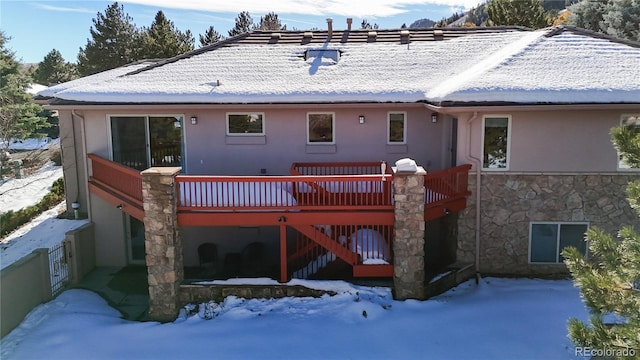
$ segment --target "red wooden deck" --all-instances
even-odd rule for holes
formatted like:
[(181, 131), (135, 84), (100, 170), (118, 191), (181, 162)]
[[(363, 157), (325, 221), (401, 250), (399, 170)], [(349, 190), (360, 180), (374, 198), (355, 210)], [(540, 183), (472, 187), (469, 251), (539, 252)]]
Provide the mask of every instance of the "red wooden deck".
[[(392, 183), (393, 175), (388, 167), (384, 166), (384, 176), (379, 162), (344, 162), (340, 163), (293, 163), (290, 176), (198, 176), (178, 175), (176, 179), (178, 200), (177, 209), (178, 225), (183, 226), (279, 226), (281, 230), (281, 282), (314, 263), (315, 273), (319, 272), (318, 266), (338, 259), (351, 266), (355, 277), (382, 277), (393, 276), (391, 245), (393, 237), (394, 212)], [(143, 220), (141, 175), (138, 171), (90, 154), (91, 164), (90, 190), (134, 217)], [(471, 165), (465, 165), (425, 175), (425, 220), (429, 221), (463, 209), (466, 205), (468, 172)], [(294, 249), (287, 249), (286, 227), (296, 229), (298, 240)]]

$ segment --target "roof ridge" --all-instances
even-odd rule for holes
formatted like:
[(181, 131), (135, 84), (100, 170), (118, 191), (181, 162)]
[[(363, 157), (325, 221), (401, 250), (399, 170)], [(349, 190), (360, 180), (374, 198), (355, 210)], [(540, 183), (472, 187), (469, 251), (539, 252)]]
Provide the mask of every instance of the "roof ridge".
[(485, 58), (474, 65), (459, 73), (446, 79), (441, 83), (437, 85), (430, 91), (426, 94), (426, 98), (433, 100), (437, 100), (456, 91), (457, 89), (479, 77), (498, 66), (508, 59), (524, 51), (528, 46), (541, 38), (546, 33), (539, 31), (534, 31), (525, 34), (520, 38), (509, 43)]
[(570, 25), (559, 25), (553, 27), (547, 28), (547, 32), (546, 37), (552, 37), (561, 34), (566, 31), (568, 31), (577, 34), (605, 40), (630, 46), (640, 48), (640, 42), (621, 38), (607, 34), (586, 29)]
[(228, 44), (236, 42), (240, 39), (245, 38), (250, 34), (250, 32), (246, 32), (219, 41), (215, 43), (201, 47), (179, 55), (169, 58), (159, 60), (154, 63), (147, 66), (119, 76), (121, 77), (138, 74), (142, 72), (146, 71), (171, 63), (210, 51), (219, 48)]

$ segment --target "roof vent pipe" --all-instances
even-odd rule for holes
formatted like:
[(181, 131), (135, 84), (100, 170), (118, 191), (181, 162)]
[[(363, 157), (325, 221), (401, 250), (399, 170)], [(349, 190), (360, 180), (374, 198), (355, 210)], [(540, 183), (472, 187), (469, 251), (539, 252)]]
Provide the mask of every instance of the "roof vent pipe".
[(352, 24), (353, 19), (352, 18), (348, 18), (346, 19), (347, 25), (347, 30), (351, 32)]
[(326, 21), (327, 21), (328, 35), (330, 38), (332, 35), (333, 30), (332, 27), (332, 18), (327, 18)]

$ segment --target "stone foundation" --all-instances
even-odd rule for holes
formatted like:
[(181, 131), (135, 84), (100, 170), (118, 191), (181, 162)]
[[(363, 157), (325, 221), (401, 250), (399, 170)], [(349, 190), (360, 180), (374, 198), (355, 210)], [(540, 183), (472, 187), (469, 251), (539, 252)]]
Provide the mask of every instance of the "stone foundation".
[(207, 302), (212, 300), (216, 302), (221, 302), (228, 296), (235, 296), (247, 299), (260, 298), (268, 299), (271, 298), (296, 297), (320, 297), (326, 294), (333, 296), (336, 292), (312, 289), (297, 285), (296, 286), (282, 285), (202, 285), (193, 284), (189, 285), (181, 285), (179, 296), (180, 307), (190, 303), (195, 304)]
[[(563, 273), (567, 271), (563, 264), (529, 264), (529, 232), (530, 222), (540, 221), (547, 222), (589, 222), (591, 226), (596, 226), (610, 233), (616, 233), (622, 226), (633, 225), (640, 230), (637, 214), (631, 209), (626, 199), (626, 188), (629, 181), (640, 178), (638, 174), (593, 174), (587, 175), (565, 174), (523, 174), (483, 173), (481, 183), (480, 269), (481, 273), (531, 275)], [(468, 207), (459, 214), (458, 225), (458, 261), (475, 262), (475, 244), (476, 178), (475, 174), (469, 174), (469, 188), (474, 194), (468, 197)]]

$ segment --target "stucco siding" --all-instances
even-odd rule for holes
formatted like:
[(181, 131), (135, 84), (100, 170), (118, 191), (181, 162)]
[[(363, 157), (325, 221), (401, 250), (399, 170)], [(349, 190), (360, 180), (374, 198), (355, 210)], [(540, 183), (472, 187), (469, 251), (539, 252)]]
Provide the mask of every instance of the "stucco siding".
[(127, 242), (125, 235), (125, 224), (123, 212), (96, 195), (91, 195), (91, 202), (95, 235), (96, 262), (96, 266), (124, 266), (128, 265)]
[[(479, 113), (471, 124), (472, 138), (469, 149), (472, 156), (482, 158), (482, 131), (483, 117), (487, 115), (511, 115), (511, 124), (509, 146), (509, 169), (504, 171), (515, 172), (556, 172), (597, 173), (617, 171), (617, 153), (611, 142), (610, 129), (620, 125), (621, 114), (640, 113), (640, 108), (636, 110), (598, 110), (572, 111), (566, 110), (518, 112), (500, 111)], [(465, 114), (460, 117), (460, 136), (468, 139), (469, 126), (467, 120), (469, 115)], [(458, 162), (469, 162), (467, 155), (467, 143), (460, 141), (458, 149)]]
[[(85, 111), (87, 139), (87, 152), (110, 158), (109, 123), (107, 119), (109, 115), (162, 114), (184, 115), (185, 119), (183, 128), (185, 168), (185, 173), (197, 175), (259, 175), (264, 168), (268, 175), (288, 175), (290, 164), (295, 161), (376, 161), (385, 160), (392, 164), (402, 157), (412, 157), (430, 171), (449, 167), (450, 119), (443, 117), (435, 124), (430, 121), (431, 112), (418, 105), (361, 108), (353, 109), (323, 105), (315, 107), (271, 108), (267, 105), (263, 107), (241, 107), (191, 110), (162, 108), (147, 110), (114, 109), (107, 111)], [(335, 145), (308, 145), (306, 137), (307, 112), (335, 112)], [(259, 112), (264, 114), (265, 135), (256, 137), (227, 136), (226, 131), (226, 112)], [(387, 145), (387, 115), (389, 111), (406, 113), (407, 130), (406, 144)], [(365, 115), (364, 125), (358, 122), (359, 115)], [(193, 125), (190, 121), (191, 116), (197, 116), (197, 124)]]

